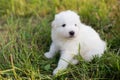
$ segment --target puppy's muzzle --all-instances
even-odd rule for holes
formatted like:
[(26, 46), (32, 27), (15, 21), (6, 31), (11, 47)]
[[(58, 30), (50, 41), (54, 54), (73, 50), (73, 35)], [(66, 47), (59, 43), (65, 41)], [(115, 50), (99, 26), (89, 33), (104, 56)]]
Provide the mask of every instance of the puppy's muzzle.
[(74, 31), (70, 31), (69, 34), (71, 37), (74, 36), (75, 32)]

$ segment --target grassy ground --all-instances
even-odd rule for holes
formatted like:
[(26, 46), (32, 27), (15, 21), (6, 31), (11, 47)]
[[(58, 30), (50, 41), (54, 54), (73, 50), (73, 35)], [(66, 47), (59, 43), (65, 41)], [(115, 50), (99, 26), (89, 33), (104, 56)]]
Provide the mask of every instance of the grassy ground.
[[(120, 28), (120, 1), (118, 0), (98, 0), (100, 1), (94, 0), (70, 0), (72, 1), (64, 0), (52, 0), (54, 1), (46, 0), (9, 0), (9, 2), (6, 0), (0, 0), (0, 80), (33, 80), (97, 80), (101, 79), (112, 80), (119, 80), (120, 78), (120, 32), (119, 34)], [(49, 60), (44, 57), (44, 52), (48, 51), (51, 41), (50, 35), (50, 31), (51, 27), (50, 26), (51, 22), (53, 19), (55, 14), (63, 10), (67, 10), (68, 9), (73, 10), (77, 12), (80, 16), (81, 19), (83, 23), (90, 25), (98, 32), (99, 32), (101, 37), (107, 42), (107, 50), (104, 55), (100, 58), (96, 58), (92, 61), (88, 63), (89, 62), (85, 62), (79, 55), (78, 60), (80, 61), (78, 65), (74, 66), (75, 65), (70, 65), (66, 71), (62, 73), (58, 76), (52, 76), (52, 72), (55, 67), (56, 67), (59, 56), (57, 56), (53, 59)]]

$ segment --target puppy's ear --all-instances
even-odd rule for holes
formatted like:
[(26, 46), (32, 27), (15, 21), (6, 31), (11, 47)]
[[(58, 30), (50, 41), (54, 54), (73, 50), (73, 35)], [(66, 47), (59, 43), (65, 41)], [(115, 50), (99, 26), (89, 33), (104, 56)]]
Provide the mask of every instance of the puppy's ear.
[(52, 27), (55, 27), (55, 20), (53, 20), (51, 24)]
[(80, 17), (77, 13), (77, 16), (81, 24), (81, 22)]
[(56, 14), (54, 19), (51, 24), (52, 27), (56, 27), (56, 22), (57, 14)]

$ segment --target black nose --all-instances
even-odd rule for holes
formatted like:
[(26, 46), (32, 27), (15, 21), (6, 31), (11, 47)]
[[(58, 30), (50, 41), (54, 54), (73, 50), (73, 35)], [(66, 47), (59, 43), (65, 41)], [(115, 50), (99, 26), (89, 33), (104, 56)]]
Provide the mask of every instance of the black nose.
[(69, 33), (72, 37), (74, 35), (74, 31), (70, 31)]

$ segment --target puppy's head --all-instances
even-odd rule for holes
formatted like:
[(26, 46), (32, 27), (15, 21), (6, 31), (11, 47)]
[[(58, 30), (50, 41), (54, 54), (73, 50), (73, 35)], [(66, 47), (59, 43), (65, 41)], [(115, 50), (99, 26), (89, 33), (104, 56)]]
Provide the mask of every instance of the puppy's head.
[(80, 21), (79, 17), (75, 12), (68, 10), (69, 11), (64, 11), (59, 13), (55, 15), (55, 18), (52, 23), (52, 29), (55, 33), (56, 35), (61, 37), (64, 38), (73, 38), (77, 36), (79, 31)]

